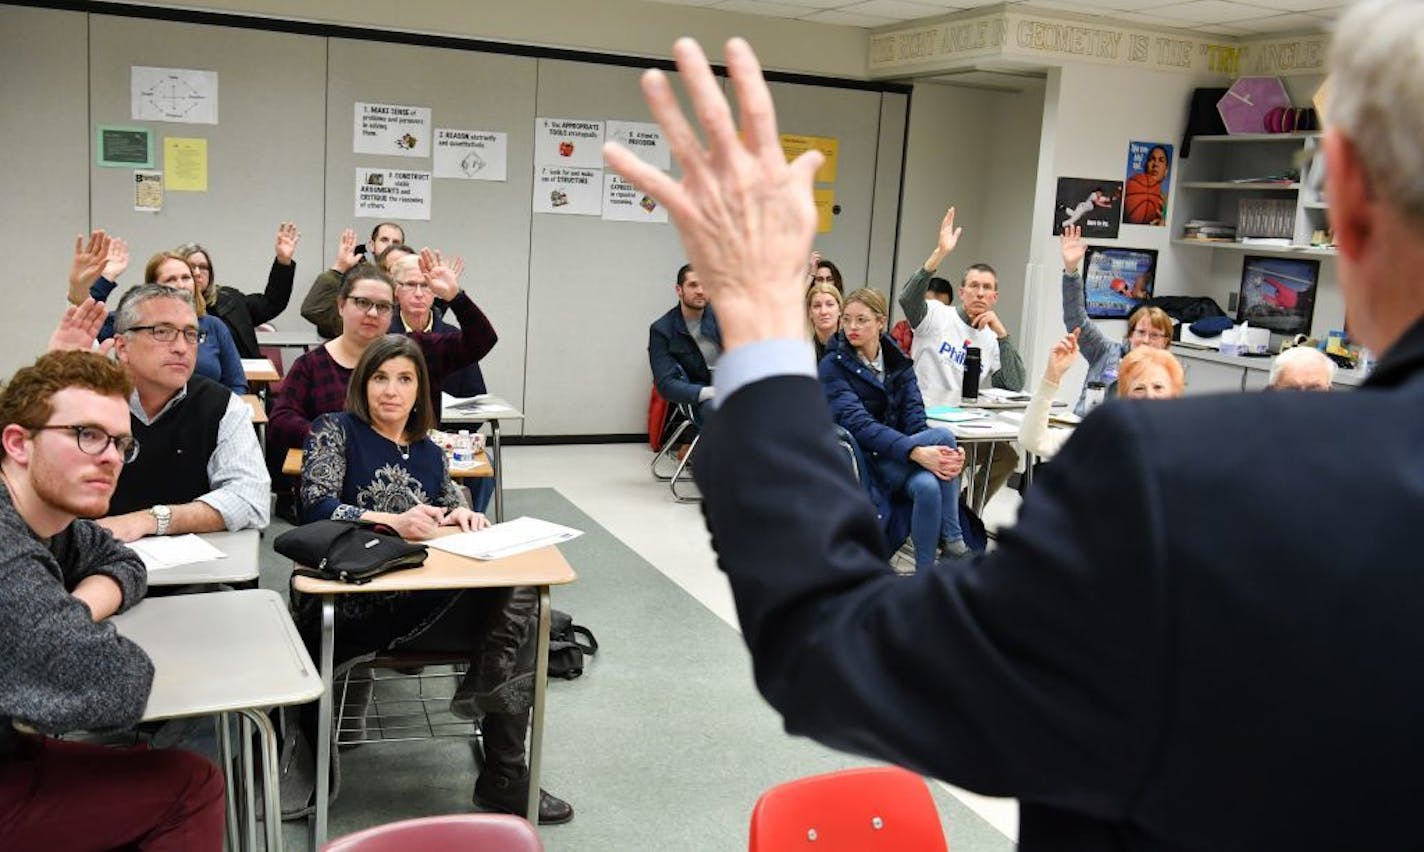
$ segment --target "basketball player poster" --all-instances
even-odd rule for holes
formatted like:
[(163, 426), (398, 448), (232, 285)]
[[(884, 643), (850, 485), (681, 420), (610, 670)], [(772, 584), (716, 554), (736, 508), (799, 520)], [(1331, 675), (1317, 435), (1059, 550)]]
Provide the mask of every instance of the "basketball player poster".
[(1173, 150), (1171, 144), (1133, 141), (1129, 143), (1126, 174), (1126, 184), (1122, 222), (1128, 224), (1165, 227)]
[(1122, 207), (1123, 182), (1119, 181), (1099, 179), (1060, 177), (1058, 181), (1052, 234), (1060, 236), (1065, 226), (1075, 225), (1081, 228), (1084, 239), (1112, 239), (1118, 236)]

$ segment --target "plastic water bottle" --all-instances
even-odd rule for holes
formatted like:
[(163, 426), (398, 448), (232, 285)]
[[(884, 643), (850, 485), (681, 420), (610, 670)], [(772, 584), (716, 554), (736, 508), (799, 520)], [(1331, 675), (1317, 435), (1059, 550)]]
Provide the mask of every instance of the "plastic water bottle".
[(453, 465), (459, 467), (469, 466), (473, 461), (473, 447), (470, 433), (468, 429), (461, 429), (458, 434), (455, 441), (452, 460)]
[(1088, 382), (1085, 400), (1084, 411), (1085, 415), (1103, 403), (1106, 393), (1106, 387), (1104, 383), (1100, 381)]

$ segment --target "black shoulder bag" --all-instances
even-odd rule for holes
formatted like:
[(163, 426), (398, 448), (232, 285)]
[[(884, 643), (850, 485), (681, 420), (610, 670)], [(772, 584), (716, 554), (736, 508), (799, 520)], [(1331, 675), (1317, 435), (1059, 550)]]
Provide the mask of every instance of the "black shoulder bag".
[(291, 529), (277, 537), (272, 544), (277, 553), (295, 560), (294, 574), (354, 584), (363, 584), (382, 574), (398, 569), (418, 566), (424, 563), (428, 552), (424, 545), (406, 542), (388, 525), (353, 521), (321, 520)]

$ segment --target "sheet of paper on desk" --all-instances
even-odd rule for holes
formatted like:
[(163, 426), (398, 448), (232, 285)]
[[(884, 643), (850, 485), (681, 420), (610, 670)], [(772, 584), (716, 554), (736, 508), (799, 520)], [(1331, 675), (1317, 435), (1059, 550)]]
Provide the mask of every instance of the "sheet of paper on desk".
[(521, 517), (478, 531), (445, 536), (425, 542), (426, 546), (481, 560), (499, 559), (547, 546), (565, 542), (582, 535), (582, 531), (530, 517)]
[(927, 409), (925, 413), (928, 419), (946, 422), (962, 422), (979, 419), (989, 416), (987, 411), (977, 409), (964, 409), (954, 406), (938, 406)]
[(148, 536), (127, 544), (138, 555), (150, 573), (174, 567), (224, 558), (228, 555), (194, 533), (175, 536)]
[(442, 391), (441, 405), (443, 409), (451, 409), (475, 413), (490, 413), (511, 412), (515, 410), (502, 401), (488, 394), (465, 398), (455, 397)]
[(1027, 402), (1030, 398), (1030, 394), (998, 388), (980, 388), (979, 395), (979, 399), (994, 402)]

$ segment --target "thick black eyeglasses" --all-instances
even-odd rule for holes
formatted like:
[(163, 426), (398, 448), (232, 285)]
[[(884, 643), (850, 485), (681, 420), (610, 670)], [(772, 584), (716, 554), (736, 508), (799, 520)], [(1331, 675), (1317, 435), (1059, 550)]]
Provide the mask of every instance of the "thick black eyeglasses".
[(389, 302), (379, 301), (375, 301), (361, 297), (352, 297), (350, 300), (362, 314), (367, 314), (374, 309), (377, 315), (381, 317), (389, 316), (393, 309), (393, 304)]
[(170, 325), (140, 325), (128, 327), (125, 332), (147, 331), (154, 340), (161, 343), (172, 343), (181, 334), (190, 345), (197, 345), (205, 342), (208, 333), (192, 328), (180, 329)]
[(49, 430), (69, 430), (73, 432), (79, 449), (89, 455), (98, 456), (103, 454), (111, 443), (121, 455), (125, 463), (134, 462), (139, 452), (139, 442), (131, 435), (111, 435), (98, 427), (87, 425), (56, 425), (36, 427), (30, 431), (35, 432)]

